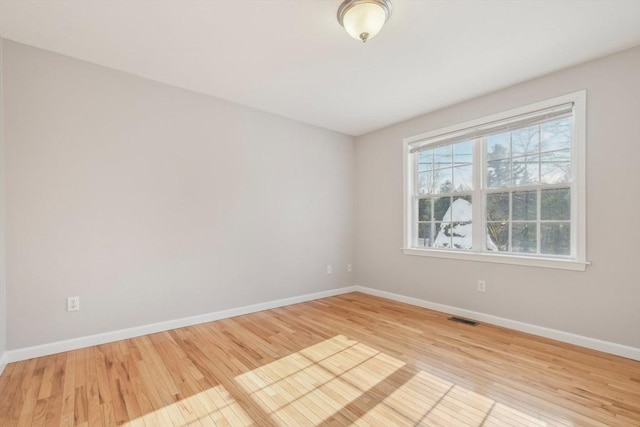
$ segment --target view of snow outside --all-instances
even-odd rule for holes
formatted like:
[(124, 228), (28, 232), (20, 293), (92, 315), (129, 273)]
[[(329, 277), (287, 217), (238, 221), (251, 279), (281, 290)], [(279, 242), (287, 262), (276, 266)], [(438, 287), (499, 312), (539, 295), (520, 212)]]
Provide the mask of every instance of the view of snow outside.
[[(434, 242), (433, 247), (438, 248), (446, 248), (451, 247), (459, 249), (472, 249), (472, 206), (470, 202), (461, 198), (457, 198), (446, 212), (442, 220), (446, 225), (441, 228)], [(493, 242), (490, 236), (487, 236), (487, 249), (493, 251), (497, 251), (498, 247)]]
[[(487, 226), (486, 250), (491, 251), (559, 255), (570, 255), (571, 157), (571, 118), (563, 118), (488, 136), (484, 145), (486, 164), (484, 171), (486, 181), (485, 218)], [(417, 191), (420, 196), (418, 210), (418, 246), (425, 247), (469, 250), (473, 248), (472, 231), (473, 149), (480, 146), (479, 140), (472, 140), (418, 151)]]

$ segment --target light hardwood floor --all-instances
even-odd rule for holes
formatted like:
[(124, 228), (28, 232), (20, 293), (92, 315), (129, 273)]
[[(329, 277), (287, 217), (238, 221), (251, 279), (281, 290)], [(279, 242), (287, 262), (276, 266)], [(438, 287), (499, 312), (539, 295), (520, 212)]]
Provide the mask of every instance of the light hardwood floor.
[(444, 314), (359, 293), (353, 293), (186, 328), (10, 364), (0, 378), (0, 426), (62, 425), (105, 426), (124, 424), (134, 426), (182, 426), (191, 425), (256, 426), (368, 425), (384, 427), (396, 425), (483, 426), (513, 425), (608, 426), (640, 426), (640, 363), (614, 356), (484, 324), (474, 327), (448, 321)]

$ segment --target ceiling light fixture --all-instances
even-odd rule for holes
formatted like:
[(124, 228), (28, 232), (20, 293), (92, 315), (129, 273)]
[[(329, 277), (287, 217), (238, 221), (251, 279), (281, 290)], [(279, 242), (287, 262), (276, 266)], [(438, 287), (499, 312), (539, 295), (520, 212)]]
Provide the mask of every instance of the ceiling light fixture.
[(391, 0), (345, 0), (338, 9), (337, 16), (339, 22), (345, 29), (350, 36), (358, 40), (365, 42), (379, 33), (385, 23), (390, 17), (392, 10)]

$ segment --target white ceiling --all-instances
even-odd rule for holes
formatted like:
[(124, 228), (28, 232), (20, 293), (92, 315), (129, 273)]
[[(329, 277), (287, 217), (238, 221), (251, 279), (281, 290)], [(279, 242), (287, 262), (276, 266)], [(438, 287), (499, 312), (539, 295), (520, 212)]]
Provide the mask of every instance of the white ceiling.
[(359, 135), (452, 104), (588, 60), (640, 44), (640, 0), (564, 1), (393, 0), (394, 13), (381, 33), (364, 45), (348, 36), (334, 17), (341, 0), (249, 0), (169, 1), (139, 0), (117, 1), (74, 0), (0, 0), (0, 34), (6, 38), (187, 89), (211, 95), (350, 135)]

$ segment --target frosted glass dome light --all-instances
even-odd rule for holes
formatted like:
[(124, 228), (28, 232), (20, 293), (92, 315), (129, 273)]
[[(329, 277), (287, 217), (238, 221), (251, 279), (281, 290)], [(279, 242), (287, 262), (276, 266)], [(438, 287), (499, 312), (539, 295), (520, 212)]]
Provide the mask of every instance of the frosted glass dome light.
[(345, 0), (340, 6), (338, 10), (338, 21), (345, 29), (350, 36), (358, 40), (364, 42), (378, 34), (391, 14), (392, 8), (390, 0)]

